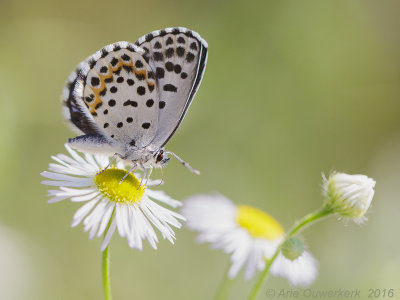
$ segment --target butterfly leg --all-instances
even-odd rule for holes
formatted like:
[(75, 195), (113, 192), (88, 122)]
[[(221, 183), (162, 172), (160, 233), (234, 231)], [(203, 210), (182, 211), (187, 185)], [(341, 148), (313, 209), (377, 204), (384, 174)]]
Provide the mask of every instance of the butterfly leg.
[(145, 185), (147, 185), (148, 181), (149, 180), (153, 170), (153, 167), (150, 167), (150, 171), (149, 171), (147, 176)]
[(108, 169), (115, 160), (116, 156), (120, 156), (118, 157), (122, 158), (121, 155), (120, 155), (117, 153), (115, 153), (111, 158), (108, 164), (103, 170), (98, 173), (100, 174), (104, 172), (104, 171)]
[(165, 151), (165, 153), (170, 154), (174, 157), (184, 166), (189, 169), (189, 170), (197, 175), (201, 174), (199, 173), (201, 172), (193, 168), (186, 162), (174, 153), (169, 151)]
[(164, 182), (164, 176), (163, 169), (161, 166), (161, 171), (162, 177), (159, 185), (162, 185)]
[(133, 165), (128, 171), (122, 178), (119, 183), (120, 185), (126, 177), (138, 167), (136, 166), (138, 166), (136, 162), (133, 162)]
[(141, 179), (140, 185), (139, 185), (138, 189), (142, 186), (143, 180), (147, 175), (148, 171), (147, 172), (147, 168), (145, 168), (143, 164), (140, 164), (140, 167), (143, 169), (144, 173)]

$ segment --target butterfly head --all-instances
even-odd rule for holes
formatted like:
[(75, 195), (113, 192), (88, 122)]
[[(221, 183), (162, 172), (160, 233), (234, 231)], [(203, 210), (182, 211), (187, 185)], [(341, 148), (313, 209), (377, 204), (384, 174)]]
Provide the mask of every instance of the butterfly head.
[(167, 155), (163, 149), (159, 149), (154, 155), (154, 158), (156, 167), (162, 167), (168, 164), (168, 161), (171, 159), (167, 157)]

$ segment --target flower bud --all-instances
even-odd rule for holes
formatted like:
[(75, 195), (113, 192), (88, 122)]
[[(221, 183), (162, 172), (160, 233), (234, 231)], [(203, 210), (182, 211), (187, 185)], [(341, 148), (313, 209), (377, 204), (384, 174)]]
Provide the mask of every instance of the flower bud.
[(283, 256), (292, 261), (296, 260), (299, 257), (303, 254), (304, 250), (304, 246), (302, 242), (299, 238), (293, 237), (286, 240), (281, 249)]
[(343, 173), (332, 173), (328, 179), (324, 178), (323, 187), (326, 200), (326, 206), (343, 217), (352, 219), (358, 223), (363, 221), (366, 219), (365, 214), (370, 206), (374, 193), (375, 180), (364, 175), (350, 175)]

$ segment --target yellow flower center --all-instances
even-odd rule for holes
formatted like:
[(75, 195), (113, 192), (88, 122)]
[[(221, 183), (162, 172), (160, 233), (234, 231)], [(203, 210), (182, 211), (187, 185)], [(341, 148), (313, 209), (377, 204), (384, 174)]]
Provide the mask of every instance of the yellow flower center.
[(120, 183), (121, 179), (127, 174), (127, 170), (113, 168), (109, 168), (103, 172), (95, 175), (94, 182), (99, 191), (104, 195), (111, 201), (119, 203), (125, 203), (130, 204), (135, 203), (141, 201), (145, 190), (145, 186), (141, 186), (139, 180), (131, 173)]
[(248, 231), (250, 235), (256, 238), (264, 238), (270, 240), (274, 240), (278, 238), (283, 236), (284, 232), (282, 227), (276, 220), (266, 213), (258, 209), (249, 206), (243, 205), (238, 205), (238, 212), (236, 220), (239, 225), (240, 226)]

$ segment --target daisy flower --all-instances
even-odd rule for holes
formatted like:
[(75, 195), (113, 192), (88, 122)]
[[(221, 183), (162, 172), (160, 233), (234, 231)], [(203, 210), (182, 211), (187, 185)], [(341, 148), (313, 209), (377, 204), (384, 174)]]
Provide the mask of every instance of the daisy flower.
[[(276, 220), (266, 213), (258, 209), (245, 205), (236, 205), (222, 195), (216, 194), (212, 195), (195, 195), (185, 200), (181, 212), (187, 219), (186, 227), (198, 232), (197, 241), (201, 243), (210, 243), (213, 249), (220, 249), (231, 256), (231, 266), (228, 272), (229, 278), (234, 278), (243, 267), (245, 280), (251, 279), (257, 271), (263, 270), (266, 264), (266, 260), (272, 258), (279, 245), (284, 241), (285, 233), (282, 227)], [(317, 262), (310, 253), (304, 251), (298, 258), (292, 261), (279, 254), (271, 268), (271, 275), (285, 277), (294, 285), (306, 286), (313, 282), (317, 275)]]
[(41, 184), (58, 187), (47, 192), (50, 197), (49, 204), (69, 199), (73, 202), (86, 203), (78, 209), (74, 215), (71, 226), (74, 227), (83, 222), (84, 230), (89, 232), (89, 239), (106, 234), (101, 247), (101, 251), (105, 250), (116, 228), (121, 237), (126, 237), (130, 247), (142, 250), (143, 246), (143, 240), (147, 240), (152, 247), (156, 250), (158, 241), (154, 227), (160, 231), (163, 238), (173, 243), (175, 238), (172, 227), (180, 228), (184, 217), (158, 204), (158, 202), (174, 208), (181, 206), (181, 202), (173, 199), (161, 191), (150, 190), (146, 187), (160, 184), (160, 181), (149, 181), (146, 186), (141, 184), (135, 175), (130, 174), (120, 183), (121, 178), (128, 173), (122, 162), (117, 163), (116, 167), (111, 167), (101, 172), (110, 162), (110, 158), (105, 156), (85, 154), (82, 156), (68, 146), (64, 145), (70, 155), (59, 154), (51, 158), (56, 162), (49, 165), (49, 171), (41, 172), (42, 176), (48, 178)]
[(366, 220), (365, 215), (371, 204), (374, 194), (375, 180), (364, 175), (351, 175), (343, 173), (332, 173), (327, 180), (324, 176), (323, 179), (323, 192), (326, 199), (326, 206), (345, 218), (351, 219), (357, 223), (360, 223)]

